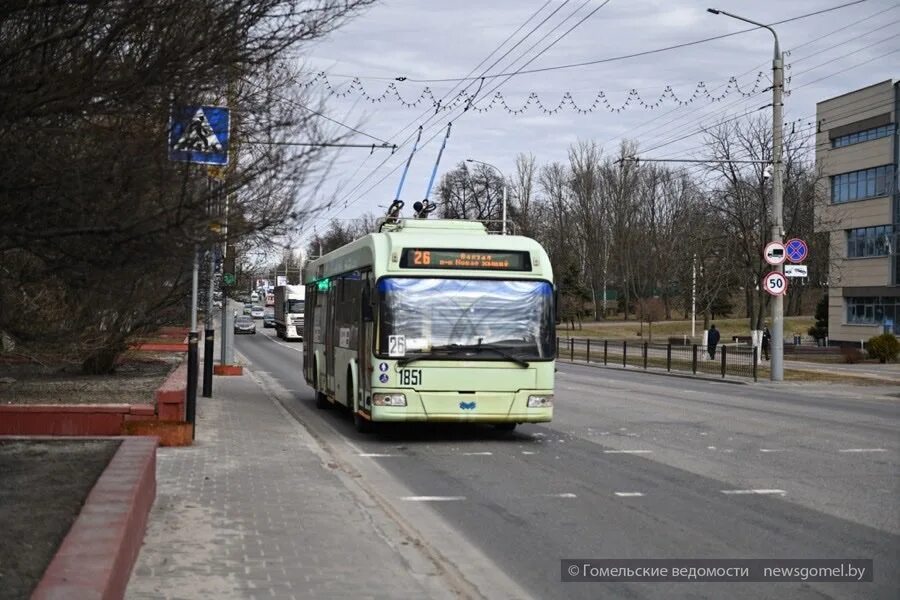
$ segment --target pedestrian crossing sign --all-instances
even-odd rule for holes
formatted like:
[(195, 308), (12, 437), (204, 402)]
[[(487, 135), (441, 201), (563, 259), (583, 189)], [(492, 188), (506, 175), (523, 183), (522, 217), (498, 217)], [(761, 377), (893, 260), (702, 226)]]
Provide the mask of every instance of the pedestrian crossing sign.
[(214, 165), (228, 165), (228, 149), (230, 138), (230, 114), (228, 108), (211, 106), (184, 106), (174, 111), (169, 129), (169, 160)]

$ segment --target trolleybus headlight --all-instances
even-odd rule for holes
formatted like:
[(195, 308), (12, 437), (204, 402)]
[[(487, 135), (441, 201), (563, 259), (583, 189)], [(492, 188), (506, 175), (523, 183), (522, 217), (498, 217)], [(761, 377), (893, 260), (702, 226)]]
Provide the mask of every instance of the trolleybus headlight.
[(536, 408), (553, 407), (553, 395), (529, 395), (527, 402), (527, 408)]
[(374, 406), (386, 406), (403, 407), (407, 406), (405, 395), (400, 393), (388, 394), (383, 394), (377, 393), (373, 395), (372, 402)]

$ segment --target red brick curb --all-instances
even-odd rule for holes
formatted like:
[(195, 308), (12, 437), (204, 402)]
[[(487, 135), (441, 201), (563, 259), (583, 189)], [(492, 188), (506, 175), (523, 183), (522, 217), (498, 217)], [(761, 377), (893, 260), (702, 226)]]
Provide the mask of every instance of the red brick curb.
[(156, 495), (156, 438), (132, 437), (122, 439), (121, 445), (89, 494), (84, 506), (53, 558), (32, 596), (32, 600), (71, 598), (84, 599), (119, 598), (123, 597), (142, 543), (150, 511)]
[(241, 365), (231, 365), (219, 364), (214, 366), (214, 374), (222, 376), (241, 376), (243, 373), (243, 369)]

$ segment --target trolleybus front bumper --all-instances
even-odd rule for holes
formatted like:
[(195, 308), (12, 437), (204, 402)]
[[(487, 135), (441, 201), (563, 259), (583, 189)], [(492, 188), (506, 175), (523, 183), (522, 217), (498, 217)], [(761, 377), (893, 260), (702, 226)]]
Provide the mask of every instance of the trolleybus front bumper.
[(406, 406), (380, 406), (373, 403), (371, 407), (371, 416), (374, 421), (442, 421), (446, 422), (519, 423), (550, 422), (553, 416), (552, 391), (546, 390), (521, 390), (517, 392), (484, 392), (470, 393), (429, 391), (423, 392), (399, 388), (394, 390), (386, 389), (378, 389), (379, 394), (405, 396)]

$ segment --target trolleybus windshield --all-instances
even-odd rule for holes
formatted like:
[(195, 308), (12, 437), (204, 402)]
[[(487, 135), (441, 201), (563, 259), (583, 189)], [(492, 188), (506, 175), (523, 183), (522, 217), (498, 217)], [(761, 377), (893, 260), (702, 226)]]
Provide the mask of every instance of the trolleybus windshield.
[(376, 354), (382, 357), (405, 358), (425, 358), (467, 360), (508, 360), (511, 356), (518, 362), (533, 360), (551, 360), (554, 356), (553, 290), (550, 282), (521, 280), (418, 278), (382, 278), (378, 284), (380, 314)]

